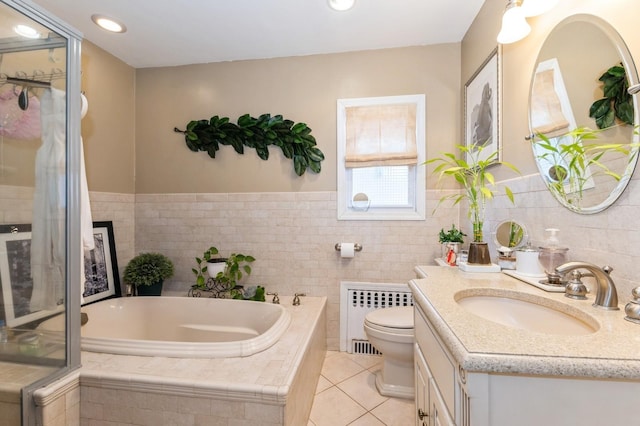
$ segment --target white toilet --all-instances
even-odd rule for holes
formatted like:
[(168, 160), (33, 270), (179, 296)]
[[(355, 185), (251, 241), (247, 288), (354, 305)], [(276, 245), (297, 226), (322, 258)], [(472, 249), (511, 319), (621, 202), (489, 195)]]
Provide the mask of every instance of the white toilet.
[(364, 329), (369, 341), (383, 355), (383, 368), (376, 373), (376, 386), (380, 394), (393, 397), (414, 398), (414, 331), (413, 306), (405, 307), (395, 307), (378, 309), (369, 313), (365, 316)]

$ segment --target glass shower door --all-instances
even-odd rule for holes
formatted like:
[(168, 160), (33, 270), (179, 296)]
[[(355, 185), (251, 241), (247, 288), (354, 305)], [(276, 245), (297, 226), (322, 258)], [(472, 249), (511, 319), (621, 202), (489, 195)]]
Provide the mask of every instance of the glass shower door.
[[(22, 1), (0, 1), (0, 379), (0, 418), (8, 424), (35, 424), (34, 407), (30, 396), (34, 390), (63, 375), (79, 365), (79, 289), (79, 269), (80, 260), (78, 190), (80, 89), (79, 84), (79, 38), (52, 18)], [(64, 315), (64, 326), (58, 331), (40, 330), (38, 324), (55, 315)]]

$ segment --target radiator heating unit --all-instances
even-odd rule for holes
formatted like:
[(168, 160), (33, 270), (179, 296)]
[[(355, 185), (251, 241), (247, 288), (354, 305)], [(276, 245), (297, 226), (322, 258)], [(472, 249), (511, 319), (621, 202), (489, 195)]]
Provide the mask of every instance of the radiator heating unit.
[(380, 353), (370, 344), (364, 331), (364, 320), (367, 313), (373, 310), (399, 306), (413, 306), (413, 300), (411, 292), (407, 284), (403, 283), (373, 283), (351, 282), (342, 281), (340, 287), (340, 351), (359, 354), (376, 354)]

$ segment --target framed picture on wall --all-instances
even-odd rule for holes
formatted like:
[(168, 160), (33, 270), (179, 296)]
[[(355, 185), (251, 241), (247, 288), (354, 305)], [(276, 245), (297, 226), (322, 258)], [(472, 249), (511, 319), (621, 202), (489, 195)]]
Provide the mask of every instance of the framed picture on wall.
[(500, 85), (500, 67), (499, 48), (496, 48), (482, 64), (479, 68), (465, 85), (464, 96), (465, 132), (465, 145), (473, 152), (479, 147), (483, 147), (480, 159), (485, 159), (493, 153), (497, 151), (496, 161), (501, 161), (500, 140), (500, 100), (501, 96)]

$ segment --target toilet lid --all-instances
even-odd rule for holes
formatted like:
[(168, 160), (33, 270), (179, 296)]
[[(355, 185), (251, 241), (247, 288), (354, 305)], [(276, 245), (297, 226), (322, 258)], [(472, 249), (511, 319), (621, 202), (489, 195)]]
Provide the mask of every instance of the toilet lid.
[(369, 323), (390, 328), (407, 329), (411, 329), (414, 327), (413, 306), (404, 306), (402, 307), (397, 307), (377, 309), (366, 314), (365, 318)]

